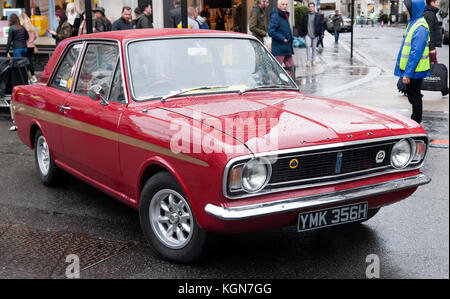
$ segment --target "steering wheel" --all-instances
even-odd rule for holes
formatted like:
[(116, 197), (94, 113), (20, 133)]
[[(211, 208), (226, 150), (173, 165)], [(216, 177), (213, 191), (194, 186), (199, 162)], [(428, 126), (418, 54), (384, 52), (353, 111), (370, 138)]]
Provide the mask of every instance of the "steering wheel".
[(151, 83), (147, 88), (150, 89), (155, 89), (159, 91), (167, 91), (176, 90), (180, 89), (176, 87), (174, 82), (172, 78), (165, 78), (163, 79), (157, 80)]

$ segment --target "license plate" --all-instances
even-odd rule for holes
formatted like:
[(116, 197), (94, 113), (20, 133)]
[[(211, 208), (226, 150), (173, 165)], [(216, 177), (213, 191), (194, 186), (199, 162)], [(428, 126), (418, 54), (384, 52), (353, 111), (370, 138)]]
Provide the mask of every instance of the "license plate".
[(359, 203), (324, 209), (320, 210), (311, 211), (299, 214), (298, 219), (298, 231), (301, 232), (332, 226), (348, 223), (359, 221), (363, 220), (367, 218), (368, 210), (368, 203), (366, 202)]

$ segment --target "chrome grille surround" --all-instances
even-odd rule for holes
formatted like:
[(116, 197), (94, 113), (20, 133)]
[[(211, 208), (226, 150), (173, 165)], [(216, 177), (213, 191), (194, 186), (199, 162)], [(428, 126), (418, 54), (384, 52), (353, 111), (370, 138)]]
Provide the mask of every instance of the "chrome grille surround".
[[(234, 165), (247, 162), (249, 160), (259, 157), (265, 157), (277, 163), (279, 159), (274, 157), (281, 157), (280, 159), (296, 158), (311, 155), (319, 155), (327, 153), (336, 153), (374, 147), (378, 145), (389, 145), (391, 149), (394, 144), (402, 139), (409, 138), (426, 143), (428, 151), (429, 140), (427, 134), (412, 134), (410, 135), (402, 135), (337, 143), (330, 144), (289, 149), (243, 156), (232, 159), (228, 162), (224, 170), (223, 179), (223, 195), (229, 199), (238, 199), (268, 194), (278, 192), (303, 189), (342, 183), (362, 179), (388, 174), (408, 171), (418, 169), (423, 165), (427, 152), (425, 152), (425, 157), (422, 161), (411, 163), (408, 167), (401, 169), (396, 169), (390, 164), (372, 168), (350, 172), (296, 180), (277, 182), (273, 182), (271, 177), (265, 188), (256, 193), (230, 192), (228, 188), (228, 177), (229, 171)], [(386, 156), (390, 162), (390, 151)]]

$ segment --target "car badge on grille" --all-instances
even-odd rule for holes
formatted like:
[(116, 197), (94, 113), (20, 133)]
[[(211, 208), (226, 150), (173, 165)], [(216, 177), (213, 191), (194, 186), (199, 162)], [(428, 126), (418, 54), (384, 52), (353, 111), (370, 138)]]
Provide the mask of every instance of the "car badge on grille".
[(339, 174), (341, 171), (343, 155), (342, 151), (341, 153), (340, 151), (337, 155), (336, 165), (335, 172), (337, 174)]
[(299, 165), (298, 160), (296, 159), (292, 159), (289, 163), (289, 167), (292, 169), (296, 169)]
[(378, 163), (378, 164), (383, 162), (386, 156), (386, 154), (384, 150), (381, 150), (377, 153), (376, 158), (376, 163)]

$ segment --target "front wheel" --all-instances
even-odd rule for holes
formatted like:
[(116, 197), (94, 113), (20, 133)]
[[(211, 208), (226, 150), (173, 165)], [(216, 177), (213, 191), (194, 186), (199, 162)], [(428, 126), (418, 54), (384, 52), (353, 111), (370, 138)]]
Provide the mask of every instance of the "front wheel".
[(193, 214), (188, 201), (181, 188), (174, 178), (168, 172), (159, 172), (147, 181), (141, 193), (140, 210), (139, 209), (141, 226), (147, 240), (161, 258), (178, 263), (191, 263), (202, 256), (206, 242), (207, 233), (200, 228)]

